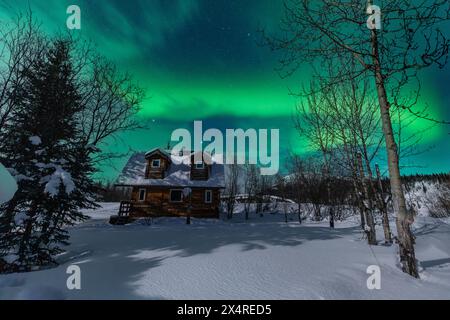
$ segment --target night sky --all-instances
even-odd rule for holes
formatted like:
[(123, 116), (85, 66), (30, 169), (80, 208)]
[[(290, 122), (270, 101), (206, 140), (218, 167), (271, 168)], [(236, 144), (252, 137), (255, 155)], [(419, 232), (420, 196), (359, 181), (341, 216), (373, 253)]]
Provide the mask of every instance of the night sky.
[[(290, 151), (304, 153), (309, 148), (298, 136), (293, 127), (292, 116), (297, 100), (289, 95), (289, 90), (296, 90), (309, 75), (306, 67), (300, 69), (294, 77), (282, 80), (274, 70), (277, 66), (277, 56), (264, 47), (258, 45), (258, 27), (276, 31), (282, 12), (282, 2), (271, 0), (127, 0), (45, 0), (0, 0), (0, 19), (4, 21), (30, 6), (46, 31), (52, 33), (65, 28), (67, 16), (66, 9), (71, 4), (78, 4), (82, 11), (82, 30), (76, 32), (95, 43), (99, 51), (114, 61), (122, 70), (130, 72), (148, 92), (140, 117), (150, 125), (150, 130), (122, 134), (119, 140), (109, 142), (108, 149), (116, 151), (124, 151), (130, 148), (137, 151), (147, 150), (159, 146), (166, 146), (172, 131), (177, 128), (191, 128), (194, 120), (203, 120), (204, 126), (222, 129), (231, 128), (280, 128), (280, 154), (285, 155)], [(406, 169), (404, 173), (450, 171), (450, 127), (433, 127), (426, 135), (422, 147), (434, 146), (430, 152), (408, 160), (407, 164), (421, 167)], [(432, 114), (437, 117), (450, 119), (450, 67), (443, 70), (431, 70), (425, 76), (421, 104), (428, 103)], [(102, 177), (113, 180), (126, 161), (125, 157), (103, 167)], [(426, 127), (426, 123), (419, 121), (410, 130), (416, 130)]]

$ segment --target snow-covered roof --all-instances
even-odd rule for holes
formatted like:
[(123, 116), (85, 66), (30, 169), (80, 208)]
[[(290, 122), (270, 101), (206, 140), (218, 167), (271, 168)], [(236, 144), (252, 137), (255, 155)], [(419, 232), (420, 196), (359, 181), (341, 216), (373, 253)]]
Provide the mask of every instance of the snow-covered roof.
[(170, 150), (166, 150), (158, 148), (155, 148), (145, 153), (145, 157), (147, 158), (156, 153), (158, 153), (164, 156), (170, 160), (171, 158), (171, 154)]
[(146, 153), (136, 153), (130, 158), (116, 182), (116, 186), (153, 186), (170, 187), (215, 188), (225, 188), (225, 182), (224, 165), (213, 161), (210, 167), (210, 174), (208, 180), (190, 180), (190, 154), (186, 156), (171, 156), (172, 162), (167, 171), (164, 179), (145, 179), (146, 161), (146, 157), (157, 150), (153, 150)]

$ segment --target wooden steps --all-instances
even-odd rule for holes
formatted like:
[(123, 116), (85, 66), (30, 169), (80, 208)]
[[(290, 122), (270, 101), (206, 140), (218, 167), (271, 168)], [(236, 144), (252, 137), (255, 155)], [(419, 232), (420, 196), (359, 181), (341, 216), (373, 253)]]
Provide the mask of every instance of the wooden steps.
[(122, 201), (120, 205), (119, 211), (118, 215), (112, 216), (110, 218), (109, 223), (115, 225), (124, 225), (129, 223), (133, 220), (130, 216), (133, 206), (132, 202), (128, 201)]
[(116, 215), (110, 217), (109, 223), (113, 225), (125, 225), (133, 221), (133, 219), (129, 216), (120, 216)]

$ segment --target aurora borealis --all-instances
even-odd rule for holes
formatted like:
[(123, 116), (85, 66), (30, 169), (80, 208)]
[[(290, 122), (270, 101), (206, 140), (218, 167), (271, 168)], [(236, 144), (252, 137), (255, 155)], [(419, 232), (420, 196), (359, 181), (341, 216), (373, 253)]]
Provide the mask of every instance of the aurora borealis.
[[(82, 28), (79, 32), (81, 36), (93, 41), (100, 52), (114, 61), (123, 71), (129, 71), (148, 93), (140, 117), (149, 125), (150, 129), (124, 134), (106, 147), (111, 150), (123, 152), (129, 149), (139, 151), (167, 145), (172, 130), (179, 128), (191, 128), (194, 120), (202, 120), (206, 126), (222, 129), (231, 128), (280, 128), (281, 155), (291, 150), (302, 153), (307, 147), (294, 130), (291, 117), (297, 100), (289, 94), (289, 90), (295, 91), (308, 76), (307, 67), (288, 79), (281, 79), (276, 72), (277, 57), (266, 48), (258, 45), (257, 28), (276, 30), (282, 11), (282, 2), (270, 0), (127, 0), (0, 0), (0, 19), (4, 22), (30, 7), (46, 32), (53, 33), (65, 28), (67, 6), (75, 4), (81, 7)], [(422, 147), (435, 146), (428, 153), (406, 160), (419, 167), (407, 169), (404, 173), (450, 171), (450, 127), (435, 126), (426, 134)], [(431, 70), (426, 74), (422, 93), (421, 104), (428, 104), (432, 115), (442, 119), (450, 119), (449, 102), (450, 67), (443, 70)], [(104, 179), (114, 179), (126, 161), (125, 157), (102, 167)], [(430, 125), (420, 119), (409, 130), (420, 130)]]

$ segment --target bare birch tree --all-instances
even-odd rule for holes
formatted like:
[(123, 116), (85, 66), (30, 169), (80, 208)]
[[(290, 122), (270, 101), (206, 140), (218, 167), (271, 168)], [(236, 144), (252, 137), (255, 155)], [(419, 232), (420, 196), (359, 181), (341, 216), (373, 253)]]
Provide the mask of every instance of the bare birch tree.
[(325, 61), (333, 60), (340, 55), (357, 62), (360, 68), (350, 73), (343, 72), (334, 77), (330, 82), (339, 82), (344, 79), (371, 78), (375, 83), (385, 141), (392, 195), (397, 224), (399, 253), (403, 271), (415, 277), (419, 277), (414, 248), (414, 238), (411, 231), (411, 225), (414, 221), (413, 216), (408, 212), (401, 180), (398, 148), (392, 126), (391, 112), (396, 108), (402, 108), (421, 118), (439, 122), (425, 113), (421, 113), (415, 109), (416, 102), (406, 103), (402, 98), (407, 88), (412, 88), (418, 97), (420, 93), (419, 71), (432, 66), (442, 67), (447, 63), (449, 40), (440, 27), (450, 19), (450, 3), (446, 0), (431, 0), (415, 1), (389, 0), (383, 1), (380, 20), (382, 28), (378, 30), (374, 27), (373, 20), (379, 17), (375, 15), (368, 20), (368, 14), (377, 14), (373, 9), (371, 0), (320, 0), (316, 1), (304, 0), (290, 0), (285, 2), (285, 14), (282, 23), (282, 36), (268, 36), (263, 32), (266, 43), (274, 50), (279, 50), (283, 54), (280, 70), (283, 76), (289, 76), (307, 63), (317, 67)]
[(244, 200), (244, 206), (245, 220), (248, 220), (251, 209), (256, 200), (256, 195), (258, 191), (258, 176), (256, 164), (255, 166), (250, 164), (245, 166), (244, 179), (244, 192), (246, 196)]
[(225, 179), (226, 187), (225, 210), (226, 208), (227, 219), (232, 219), (236, 202), (236, 197), (239, 192), (239, 186), (238, 182), (239, 174), (239, 167), (235, 164), (229, 164), (226, 173)]
[(331, 200), (331, 163), (333, 155), (333, 150), (335, 141), (334, 132), (329, 122), (332, 120), (328, 112), (324, 111), (323, 106), (326, 101), (323, 94), (314, 90), (315, 84), (313, 81), (309, 86), (314, 92), (307, 97), (307, 102), (302, 102), (298, 105), (294, 119), (295, 126), (301, 136), (305, 137), (313, 149), (319, 152), (322, 159), (321, 177), (326, 184), (326, 188), (327, 198), (326, 203), (329, 216), (330, 227), (334, 229), (334, 209)]
[[(383, 211), (386, 207), (382, 202), (381, 198), (377, 192), (374, 182), (372, 168), (372, 162), (377, 157), (382, 141), (382, 133), (379, 127), (379, 110), (374, 98), (370, 93), (370, 86), (366, 78), (359, 82), (353, 79), (330, 85), (325, 84), (328, 78), (332, 78), (336, 68), (343, 69), (352, 68), (352, 64), (346, 66), (342, 63), (336, 66), (330, 65), (327, 76), (320, 77), (325, 101), (322, 112), (327, 112), (333, 120), (323, 125), (330, 125), (336, 140), (336, 150), (341, 156), (336, 156), (335, 161), (343, 164), (347, 171), (352, 172), (352, 177), (355, 181), (354, 186), (356, 197), (359, 197), (359, 205), (361, 212), (361, 224), (368, 237), (369, 244), (376, 245), (376, 236), (374, 218), (374, 212), (375, 206), (381, 214), (388, 213)], [(382, 225), (389, 230), (385, 233), (390, 235), (390, 227), (388, 223)], [(386, 238), (386, 242), (390, 242), (390, 238)], [(367, 180), (364, 174), (367, 173)], [(340, 157), (344, 161), (339, 161)]]
[(268, 207), (270, 203), (270, 196), (268, 196), (270, 193), (271, 189), (273, 186), (272, 176), (260, 175), (256, 178), (258, 179), (256, 197), (256, 213), (260, 215), (260, 217), (263, 217), (263, 213), (268, 210)]

